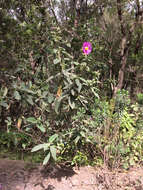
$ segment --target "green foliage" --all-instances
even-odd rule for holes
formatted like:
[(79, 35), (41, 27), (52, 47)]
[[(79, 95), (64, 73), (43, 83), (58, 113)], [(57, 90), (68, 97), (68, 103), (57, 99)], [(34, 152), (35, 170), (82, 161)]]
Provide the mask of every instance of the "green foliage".
[(46, 165), (48, 162), (51, 156), (55, 161), (57, 160), (56, 156), (57, 150), (55, 145), (54, 144), (57, 140), (58, 136), (59, 135), (55, 134), (53, 135), (49, 138), (48, 143), (46, 143), (40, 144), (34, 147), (31, 151), (34, 152), (42, 149), (47, 152), (47, 154), (45, 158), (44, 157), (43, 165)]
[(14, 146), (17, 149), (25, 150), (30, 147), (33, 143), (31, 138), (27, 135), (23, 133), (13, 132), (3, 132), (0, 136), (0, 143), (3, 148), (5, 147), (7, 150), (7, 148), (9, 149), (13, 149)]
[[(0, 29), (0, 51), (1, 55), (0, 60), (0, 80), (1, 84), (0, 91), (0, 143), (3, 148), (13, 149), (28, 152), (32, 150), (35, 154), (34, 160), (39, 162), (43, 159), (44, 165), (51, 161), (62, 162), (68, 162), (72, 165), (78, 165), (93, 164), (100, 165), (105, 164), (112, 167), (121, 166), (128, 167), (138, 162), (142, 161), (143, 135), (143, 120), (142, 115), (143, 93), (137, 94), (137, 104), (134, 99), (132, 92), (136, 86), (142, 90), (142, 85), (139, 77), (142, 71), (142, 49), (137, 42), (141, 39), (142, 26), (138, 25), (132, 33), (132, 36), (126, 36), (129, 40), (126, 45), (126, 49), (122, 50), (123, 41), (121, 28), (118, 19), (116, 3), (111, 0), (110, 4), (100, 1), (104, 8), (103, 14), (99, 14), (98, 4), (94, 11), (90, 4), (88, 10), (83, 17), (79, 19), (78, 28), (73, 25), (76, 20), (76, 14), (72, 12), (73, 8), (69, 6), (65, 12), (70, 21), (63, 22), (62, 18), (58, 24), (55, 22), (56, 18), (49, 15), (47, 9), (53, 10), (42, 2), (24, 1), (21, 3), (14, 0), (5, 3), (0, 15), (1, 26)], [(124, 90), (119, 88), (114, 99), (112, 96), (113, 92), (119, 81), (119, 71), (122, 67), (121, 63), (122, 57), (121, 51), (125, 53), (128, 48), (126, 67), (128, 72), (124, 73), (123, 84)], [(134, 15), (126, 10), (125, 5), (127, 1), (122, 4), (123, 19), (126, 35), (131, 34), (129, 31), (134, 20)], [(94, 50), (87, 56), (83, 55), (81, 48), (84, 41), (90, 41)], [(128, 84), (132, 91), (127, 91)], [(108, 128), (108, 139), (105, 133)], [(115, 17), (111, 18), (114, 12)]]
[(137, 96), (137, 101), (139, 104), (143, 104), (143, 94), (142, 93), (138, 93)]
[(77, 151), (77, 152), (73, 159), (71, 163), (71, 165), (88, 165), (89, 163), (87, 156), (83, 153), (79, 151)]

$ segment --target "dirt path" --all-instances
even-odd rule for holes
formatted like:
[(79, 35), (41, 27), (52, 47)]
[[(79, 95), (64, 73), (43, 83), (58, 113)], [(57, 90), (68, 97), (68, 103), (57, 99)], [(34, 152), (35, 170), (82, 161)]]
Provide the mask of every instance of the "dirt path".
[(74, 168), (73, 169), (57, 166), (56, 167), (48, 166), (44, 169), (42, 166), (26, 163), (22, 161), (17, 161), (0, 159), (0, 190), (143, 190), (143, 168), (140, 167), (132, 169), (127, 172), (115, 171), (117, 172), (111, 172), (106, 169), (96, 169), (92, 167), (81, 167), (79, 170)]

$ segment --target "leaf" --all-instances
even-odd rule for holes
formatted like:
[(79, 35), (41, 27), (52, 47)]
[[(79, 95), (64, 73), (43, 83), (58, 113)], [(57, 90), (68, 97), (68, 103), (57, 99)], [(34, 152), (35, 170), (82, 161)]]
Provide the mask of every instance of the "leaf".
[(32, 96), (27, 96), (29, 97), (25, 100), (31, 105), (34, 105), (34, 103), (32, 99)]
[(14, 94), (14, 98), (17, 100), (21, 100), (21, 97), (18, 91), (15, 91)]
[(54, 146), (50, 146), (50, 151), (52, 156), (55, 161), (56, 161), (57, 157), (56, 156), (56, 151), (57, 151), (55, 147)]
[(83, 84), (87, 86), (87, 80), (83, 79), (85, 78), (80, 77), (80, 80), (84, 82), (85, 83)]
[(54, 64), (57, 64), (61, 62), (61, 59), (57, 59), (57, 58), (53, 60)]
[(58, 139), (58, 134), (56, 134), (52, 135), (49, 139), (49, 142), (52, 143), (57, 137)]
[(24, 149), (26, 148), (26, 144), (24, 142), (22, 145), (23, 150)]
[(56, 98), (54, 106), (55, 106), (55, 111), (58, 115), (59, 112), (59, 108), (61, 103), (61, 101), (63, 97), (59, 97), (58, 99)]
[(32, 89), (32, 81), (29, 81), (29, 85), (28, 83), (30, 89), (31, 87)]
[(39, 150), (44, 148), (44, 144), (38, 144), (40, 145), (36, 145), (36, 146), (32, 148), (31, 152), (35, 152)]
[(74, 141), (76, 145), (78, 142), (81, 137), (79, 136), (77, 136)]
[(78, 85), (78, 92), (80, 92), (82, 88), (82, 84), (80, 83), (79, 79), (77, 79), (75, 80), (77, 87)]
[(85, 132), (81, 131), (80, 134), (82, 137), (86, 137)]
[(37, 89), (37, 94), (40, 98), (42, 95), (42, 93), (40, 89), (38, 91)]
[(75, 103), (73, 102), (71, 102), (71, 98), (69, 97), (68, 101), (71, 108), (72, 109), (76, 108), (75, 107)]
[(4, 90), (3, 97), (5, 97), (7, 95), (8, 89), (6, 86)]
[(73, 56), (66, 52), (67, 51), (62, 51), (62, 53), (63, 53), (67, 56), (69, 57), (68, 60), (73, 59)]
[(92, 91), (96, 98), (97, 97), (99, 100), (99, 95), (96, 93), (94, 88), (91, 88)]
[(38, 122), (34, 117), (30, 117), (25, 120), (31, 123), (36, 124)]
[(66, 45), (71, 48), (71, 44), (69, 43), (66, 44)]
[[(69, 83), (71, 84), (68, 83), (65, 83), (65, 87), (62, 89), (66, 90), (67, 89), (71, 89), (73, 85), (74, 84)], [(65, 82), (65, 81), (64, 80), (64, 82)]]
[(75, 93), (75, 92), (72, 88), (71, 93), (74, 97)]
[(46, 131), (46, 129), (42, 126), (44, 125), (41, 124), (37, 125), (37, 128), (41, 130), (41, 132), (45, 133)]
[(80, 64), (77, 62), (73, 62), (72, 60), (71, 64), (78, 65)]
[(44, 143), (44, 151), (47, 151), (49, 149), (50, 143)]
[(50, 151), (47, 156), (45, 158), (43, 162), (43, 165), (46, 165), (48, 162), (50, 158)]
[(48, 97), (48, 103), (52, 103), (54, 99), (54, 96), (51, 94), (49, 94)]
[(23, 119), (19, 118), (17, 124), (17, 129), (20, 130), (22, 122), (22, 120)]
[(22, 89), (22, 90), (31, 94), (35, 94), (37, 93), (31, 90), (26, 87), (25, 87), (23, 88)]
[(27, 29), (26, 32), (26, 34), (31, 35), (32, 34), (32, 30), (31, 29)]
[(53, 51), (55, 54), (59, 51), (57, 49), (53, 49)]

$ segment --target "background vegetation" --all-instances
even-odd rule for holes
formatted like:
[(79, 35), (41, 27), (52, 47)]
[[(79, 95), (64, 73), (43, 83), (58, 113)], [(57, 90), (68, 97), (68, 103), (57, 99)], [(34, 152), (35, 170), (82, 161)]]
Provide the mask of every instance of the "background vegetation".
[[(33, 151), (32, 161), (47, 163), (51, 161), (73, 165), (105, 165), (112, 168), (122, 166), (126, 168), (137, 163), (142, 163), (143, 159), (143, 68), (142, 59), (143, 61), (143, 6), (139, 0), (98, 0), (95, 1), (83, 0), (56, 1), (44, 0), (8, 0), (0, 3), (0, 96), (0, 142), (1, 154), (8, 151), (16, 152), (16, 155), (22, 155), (22, 160)], [(89, 55), (85, 56), (82, 51), (82, 45), (84, 41), (88, 41), (92, 43), (92, 51)]]

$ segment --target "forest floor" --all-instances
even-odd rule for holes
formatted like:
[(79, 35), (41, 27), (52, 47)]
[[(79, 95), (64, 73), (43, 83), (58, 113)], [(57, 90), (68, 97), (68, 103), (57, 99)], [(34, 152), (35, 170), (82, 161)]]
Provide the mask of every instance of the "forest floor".
[(43, 166), (37, 164), (25, 163), (24, 161), (14, 160), (0, 159), (0, 190), (143, 190), (143, 167), (134, 167), (127, 171), (119, 170), (110, 171), (105, 168), (97, 168), (88, 166), (84, 167), (76, 168), (70, 168), (59, 166), (46, 166), (44, 169)]

